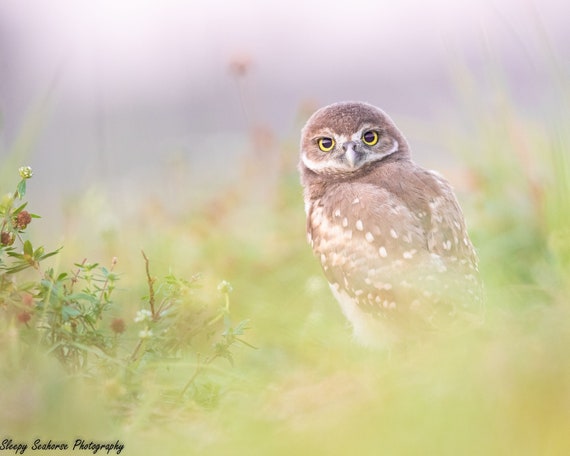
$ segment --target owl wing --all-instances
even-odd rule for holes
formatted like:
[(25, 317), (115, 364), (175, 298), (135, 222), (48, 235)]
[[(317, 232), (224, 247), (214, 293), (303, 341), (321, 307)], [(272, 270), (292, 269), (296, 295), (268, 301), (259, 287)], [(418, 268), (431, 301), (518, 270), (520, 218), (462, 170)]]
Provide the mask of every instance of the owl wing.
[(477, 256), (468, 235), (462, 211), (451, 187), (447, 180), (434, 171), (425, 171), (418, 175), (418, 179), (423, 185), (424, 192), (423, 205), (427, 207), (427, 215), (424, 226), (428, 250), (433, 253), (438, 255), (448, 262), (458, 261), (461, 265), (465, 265), (465, 269), (477, 270)]
[(358, 183), (343, 184), (315, 206), (309, 215), (309, 232), (315, 252), (319, 255), (326, 276), (335, 291), (347, 296), (363, 310), (388, 318), (397, 318), (413, 307), (425, 315), (433, 315), (433, 303), (441, 304), (445, 289), (459, 289), (468, 274), (476, 280), (476, 257), (468, 237), (460, 208), (447, 181), (432, 173), (426, 172), (414, 173), (406, 179), (395, 183), (399, 188), (380, 187), (369, 183)]
[(442, 283), (450, 302), (459, 303), (465, 307), (470, 307), (469, 311), (482, 312), (483, 300), (483, 287), (478, 274), (478, 257), (469, 237), (462, 211), (451, 186), (448, 181), (436, 172), (423, 170), (414, 173), (411, 186), (422, 190), (424, 197), (417, 199), (423, 206), (427, 216), (423, 218), (427, 247), (433, 260), (437, 264), (437, 268), (443, 272), (439, 278), (439, 283)]

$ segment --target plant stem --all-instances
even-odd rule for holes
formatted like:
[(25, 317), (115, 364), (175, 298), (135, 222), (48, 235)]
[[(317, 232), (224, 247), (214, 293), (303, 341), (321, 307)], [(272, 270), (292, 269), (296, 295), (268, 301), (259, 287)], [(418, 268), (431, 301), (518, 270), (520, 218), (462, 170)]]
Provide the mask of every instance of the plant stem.
[(151, 277), (150, 273), (149, 264), (149, 260), (144, 251), (140, 250), (145, 261), (145, 268), (147, 279), (148, 286), (149, 290), (149, 303), (153, 321), (155, 321), (157, 317), (155, 310), (155, 302), (154, 285), (155, 279)]
[[(109, 282), (109, 274), (107, 274), (106, 278), (105, 276), (105, 281), (100, 291), (100, 297), (99, 301), (100, 309), (102, 310), (103, 301), (104, 301), (105, 292), (107, 289)], [(112, 272), (116, 263), (117, 263), (116, 258), (113, 258), (109, 272)]]
[(71, 279), (70, 294), (73, 290), (74, 284), (78, 282), (79, 275), (83, 266), (84, 266), (87, 260), (85, 257), (81, 263), (80, 267), (78, 267), (73, 276)]

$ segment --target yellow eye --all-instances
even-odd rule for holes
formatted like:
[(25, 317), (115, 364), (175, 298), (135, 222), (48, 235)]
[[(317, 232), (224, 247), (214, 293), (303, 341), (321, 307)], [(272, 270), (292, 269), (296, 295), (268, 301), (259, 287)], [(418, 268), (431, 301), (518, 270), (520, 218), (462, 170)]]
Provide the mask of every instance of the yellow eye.
[(362, 136), (362, 140), (366, 145), (370, 146), (374, 146), (378, 141), (379, 137), (377, 132), (372, 130), (371, 130), (364, 132)]
[(329, 152), (330, 151), (334, 148), (335, 144), (335, 143), (334, 139), (326, 137), (325, 137), (318, 139), (318, 145), (321, 151), (325, 152)]

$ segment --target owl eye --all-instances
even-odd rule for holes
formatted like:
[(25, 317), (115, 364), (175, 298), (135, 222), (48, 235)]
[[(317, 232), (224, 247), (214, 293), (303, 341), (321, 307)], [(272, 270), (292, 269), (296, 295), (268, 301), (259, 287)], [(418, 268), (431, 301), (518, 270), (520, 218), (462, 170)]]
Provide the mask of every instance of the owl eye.
[(362, 140), (366, 145), (370, 146), (374, 146), (378, 141), (379, 137), (377, 132), (373, 130), (369, 130), (369, 131), (364, 132), (362, 136)]
[(334, 139), (326, 137), (325, 137), (318, 139), (318, 145), (321, 151), (327, 152), (331, 151), (334, 147), (335, 143)]

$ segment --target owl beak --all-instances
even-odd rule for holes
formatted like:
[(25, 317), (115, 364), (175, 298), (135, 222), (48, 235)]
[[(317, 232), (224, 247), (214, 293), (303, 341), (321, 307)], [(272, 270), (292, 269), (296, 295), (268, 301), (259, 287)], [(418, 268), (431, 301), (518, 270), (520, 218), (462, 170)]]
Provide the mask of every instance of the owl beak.
[(355, 150), (355, 142), (350, 141), (343, 144), (343, 148), (345, 151), (344, 155), (347, 161), (351, 168), (355, 168), (357, 164), (361, 157), (360, 153)]

